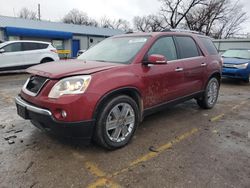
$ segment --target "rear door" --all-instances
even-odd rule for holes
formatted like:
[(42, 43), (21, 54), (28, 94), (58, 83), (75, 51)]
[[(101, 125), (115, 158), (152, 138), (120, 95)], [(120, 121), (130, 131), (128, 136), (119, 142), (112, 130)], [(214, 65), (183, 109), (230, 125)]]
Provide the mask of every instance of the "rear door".
[(19, 42), (15, 42), (17, 43), (12, 43), (7, 45), (2, 48), (5, 51), (2, 53), (0, 53), (0, 68), (3, 70), (20, 69), (22, 68), (25, 63), (23, 52), (21, 47), (21, 43)]
[(146, 57), (153, 54), (157, 54), (164, 55), (168, 61), (166, 64), (147, 66), (143, 66), (143, 79), (146, 86), (145, 103), (145, 108), (150, 107), (182, 96), (183, 85), (185, 80), (184, 78), (183, 65), (182, 61), (177, 61), (177, 54), (176, 47), (172, 36), (165, 36), (158, 39), (151, 47), (146, 55)]
[(22, 48), (24, 52), (25, 60), (25, 61), (27, 65), (31, 65), (40, 63), (41, 60), (45, 53), (45, 50), (48, 46), (48, 44), (35, 42), (23, 42), (22, 44)]
[(205, 76), (204, 76), (207, 64), (206, 63), (206, 59), (203, 55), (200, 49), (193, 38), (190, 36), (175, 36), (175, 39), (178, 47), (179, 55), (179, 59), (183, 62), (184, 66), (184, 72), (185, 80), (183, 94), (187, 95), (201, 91), (204, 83)]

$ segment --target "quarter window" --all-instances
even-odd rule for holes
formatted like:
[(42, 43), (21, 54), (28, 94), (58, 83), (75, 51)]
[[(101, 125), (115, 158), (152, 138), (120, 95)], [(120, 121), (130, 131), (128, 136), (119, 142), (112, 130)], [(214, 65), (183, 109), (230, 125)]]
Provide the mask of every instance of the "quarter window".
[(163, 37), (159, 39), (153, 44), (153, 45), (150, 50), (149, 49), (148, 55), (157, 54), (165, 56), (167, 59), (168, 60), (176, 60), (177, 58), (176, 48), (172, 37)]
[(218, 53), (218, 52), (215, 46), (211, 40), (212, 39), (201, 37), (199, 37), (201, 41), (207, 50), (210, 55), (217, 55)]
[(180, 52), (180, 58), (182, 59), (184, 58), (188, 58), (193, 57), (200, 56), (200, 53), (195, 42), (191, 37), (183, 36), (176, 36), (176, 41), (178, 45)]

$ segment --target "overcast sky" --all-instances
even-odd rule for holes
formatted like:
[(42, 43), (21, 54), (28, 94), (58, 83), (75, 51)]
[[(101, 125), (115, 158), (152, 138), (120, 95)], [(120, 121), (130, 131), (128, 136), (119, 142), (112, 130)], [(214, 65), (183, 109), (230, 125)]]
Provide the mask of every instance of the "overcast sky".
[[(70, 11), (71, 9), (76, 8), (87, 13), (91, 17), (96, 19), (100, 19), (104, 15), (110, 18), (122, 18), (127, 20), (131, 22), (134, 16), (139, 16), (146, 15), (151, 13), (155, 13), (159, 10), (160, 4), (158, 0), (0, 0), (0, 15), (15, 16), (21, 8), (26, 7), (32, 10), (37, 11), (37, 4), (40, 3), (41, 5), (41, 13), (42, 19), (54, 21), (60, 21), (66, 13)], [(243, 26), (245, 26), (244, 32), (250, 32), (250, 0), (239, 0), (243, 3), (245, 11), (248, 12), (249, 21)], [(239, 1), (237, 0), (233, 0), (234, 2)]]

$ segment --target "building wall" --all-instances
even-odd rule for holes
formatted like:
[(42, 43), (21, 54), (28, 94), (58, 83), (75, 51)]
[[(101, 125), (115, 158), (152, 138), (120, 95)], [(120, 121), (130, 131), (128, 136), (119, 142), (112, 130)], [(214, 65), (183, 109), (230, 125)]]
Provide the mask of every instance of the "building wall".
[(250, 49), (250, 40), (248, 39), (222, 39), (220, 40), (215, 40), (213, 41), (219, 52), (222, 53), (229, 49), (236, 48), (245, 48)]
[(88, 37), (86, 36), (74, 35), (73, 38), (73, 40), (79, 40), (80, 42), (80, 49), (83, 50), (87, 50), (88, 48)]
[(89, 39), (88, 38), (89, 43), (89, 47), (91, 47), (95, 45), (105, 39), (105, 37), (94, 37), (90, 36), (88, 37)]

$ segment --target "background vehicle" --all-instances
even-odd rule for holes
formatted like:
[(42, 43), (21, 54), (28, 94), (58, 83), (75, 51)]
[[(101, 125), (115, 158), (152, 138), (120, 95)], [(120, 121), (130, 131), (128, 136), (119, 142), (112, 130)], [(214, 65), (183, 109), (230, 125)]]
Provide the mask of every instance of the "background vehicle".
[(161, 32), (157, 33), (129, 34), (109, 38), (96, 45), (71, 62), (63, 62), (59, 65), (51, 63), (35, 66), (28, 69), (32, 76), (28, 79), (16, 101), (18, 114), (25, 119), (30, 119), (35, 126), (65, 136), (92, 138), (100, 145), (109, 149), (115, 149), (126, 145), (131, 139), (139, 123), (148, 115), (171, 105), (195, 98), (199, 106), (206, 109), (211, 109), (216, 103), (219, 91), (220, 84), (222, 60), (210, 38), (200, 35), (176, 32)]
[(225, 52), (222, 55), (224, 62), (222, 72), (222, 76), (231, 78), (240, 79), (248, 83), (249, 83), (250, 79), (250, 49), (230, 49)]
[(51, 43), (35, 41), (9, 41), (0, 44), (0, 71), (8, 71), (13, 70), (26, 69), (26, 68), (36, 64), (50, 62), (59, 60), (59, 57), (57, 53), (55, 48), (51, 45)]

